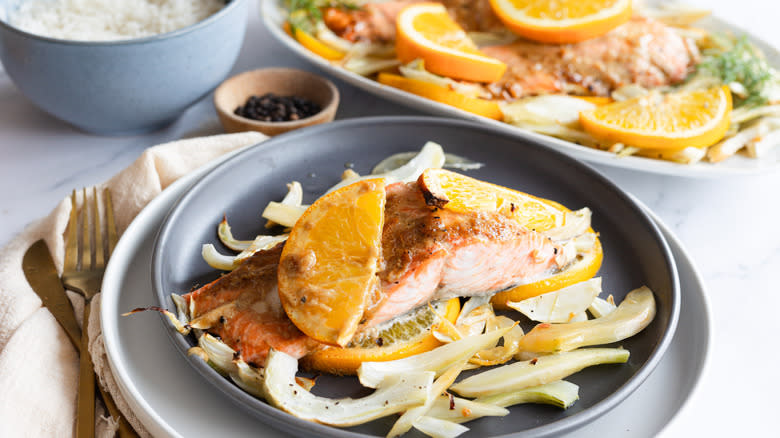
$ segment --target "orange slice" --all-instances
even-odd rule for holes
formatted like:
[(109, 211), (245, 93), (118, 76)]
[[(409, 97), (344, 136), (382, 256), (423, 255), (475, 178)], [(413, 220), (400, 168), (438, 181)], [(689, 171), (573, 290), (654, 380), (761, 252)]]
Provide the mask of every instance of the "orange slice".
[(479, 180), (444, 169), (426, 169), (417, 180), (428, 203), (448, 210), (461, 212), (476, 211), (497, 212), (516, 221), (525, 228), (541, 232), (560, 226), (564, 223), (565, 215), (569, 210), (559, 204), (521, 192)]
[(378, 263), (381, 253), (381, 237), (384, 218), (385, 188), (383, 179), (370, 179), (351, 184), (326, 195), (314, 202), (296, 222), (283, 249), (279, 265), (278, 286), (281, 303), (290, 320), (305, 334), (323, 343), (346, 346), (352, 338), (367, 306), (377, 290), (377, 278)]
[(284, 26), (284, 30), (299, 42), (304, 47), (316, 54), (328, 60), (341, 60), (346, 54), (331, 47), (320, 41), (312, 35), (297, 27), (291, 27), (289, 23), (285, 21)]
[(401, 11), (397, 19), (396, 53), (400, 61), (405, 64), (417, 59), (423, 59), (427, 70), (433, 73), (453, 78), (479, 82), (494, 82), (500, 79), (506, 69), (505, 64), (480, 52), (462, 28), (450, 17), (442, 4), (436, 3), (417, 3), (406, 7)]
[(427, 306), (420, 307), (417, 311), (413, 311), (406, 319), (402, 317), (394, 324), (378, 332), (374, 335), (363, 339), (354, 347), (345, 348), (331, 347), (326, 347), (310, 354), (301, 359), (302, 365), (306, 369), (340, 375), (354, 375), (362, 362), (388, 361), (402, 358), (428, 351), (443, 344), (432, 335), (431, 330), (436, 327), (436, 313), (440, 314), (451, 323), (455, 323), (460, 311), (460, 303), (458, 298), (453, 298), (444, 303), (440, 312), (436, 312)]
[(561, 44), (566, 43), (574, 43), (599, 36), (628, 21), (632, 15), (631, 0), (558, 0), (554, 1), (542, 0), (489, 0), (492, 8), (498, 18), (512, 31), (526, 38), (540, 42)]
[(398, 75), (387, 73), (380, 73), (378, 76), (378, 81), (383, 84), (396, 88), (442, 103), (485, 117), (496, 120), (502, 120), (502, 112), (497, 102), (467, 96), (440, 85), (420, 80), (408, 78)]
[(588, 252), (579, 256), (576, 260), (560, 272), (548, 278), (532, 283), (521, 285), (508, 290), (497, 293), (491, 301), (495, 309), (509, 309), (506, 303), (510, 301), (515, 302), (530, 298), (560, 289), (589, 279), (594, 277), (600, 268), (603, 260), (603, 250), (599, 240), (596, 238), (594, 247)]
[(580, 113), (580, 121), (584, 129), (593, 136), (606, 141), (655, 150), (677, 150), (689, 147), (707, 147), (722, 139), (729, 127), (732, 101), (728, 87), (724, 86), (706, 90), (686, 91), (664, 94), (653, 92), (637, 98), (605, 105)]

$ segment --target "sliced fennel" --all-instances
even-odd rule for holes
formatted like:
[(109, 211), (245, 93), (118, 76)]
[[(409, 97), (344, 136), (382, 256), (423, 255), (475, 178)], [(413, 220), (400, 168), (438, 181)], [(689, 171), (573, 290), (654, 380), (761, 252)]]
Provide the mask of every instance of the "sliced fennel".
[(561, 289), (517, 302), (506, 302), (508, 306), (518, 311), (534, 321), (560, 323), (571, 322), (573, 318), (587, 309), (601, 292), (601, 277), (596, 277)]
[(437, 398), (449, 388), (463, 369), (469, 359), (465, 359), (453, 365), (434, 381), (427, 399), (421, 406), (417, 406), (408, 410), (401, 415), (387, 434), (388, 438), (402, 435), (410, 430), (417, 421), (422, 417), (426, 415)]
[[(372, 169), (371, 174), (374, 175), (386, 173), (402, 166), (407, 163), (419, 153), (416, 152), (401, 152), (390, 156), (382, 160)], [(484, 163), (477, 162), (455, 154), (445, 153), (445, 160), (442, 167), (466, 171), (479, 169), (484, 167)]]
[(623, 349), (613, 348), (589, 348), (545, 356), (492, 369), (468, 378), (454, 385), (449, 389), (463, 396), (470, 397), (480, 397), (509, 392), (553, 382), (562, 379), (587, 367), (595, 365), (613, 363), (625, 363), (629, 357), (629, 352)]
[(335, 426), (350, 426), (360, 424), (405, 410), (424, 403), (429, 396), (433, 379), (434, 372), (412, 372), (401, 375), (390, 376), (379, 384), (376, 391), (370, 395), (359, 399), (344, 398), (336, 399), (315, 396), (297, 383), (295, 377), (298, 367), (298, 360), (284, 353), (271, 349), (266, 364), (263, 388), (269, 402), (281, 409), (299, 418)]
[(425, 434), (434, 438), (454, 438), (468, 431), (469, 428), (453, 422), (427, 416), (422, 416), (416, 420), (413, 424), (414, 427)]
[(229, 271), (234, 269), (245, 259), (249, 257), (258, 251), (270, 249), (277, 244), (286, 240), (288, 236), (287, 234), (273, 236), (257, 236), (255, 240), (250, 244), (248, 248), (244, 250), (236, 256), (231, 256), (219, 253), (213, 244), (206, 244), (202, 245), (202, 257), (210, 266), (216, 269), (225, 270)]
[(614, 303), (613, 295), (609, 295), (606, 300), (598, 297), (596, 297), (588, 308), (588, 310), (594, 318), (600, 318), (605, 316), (613, 312), (617, 307)]
[(235, 262), (235, 256), (230, 256), (219, 253), (213, 244), (202, 244), (202, 256), (206, 263), (213, 268), (228, 271), (232, 270), (236, 267)]
[(506, 333), (512, 328), (510, 327), (480, 335), (468, 337), (436, 348), (426, 352), (405, 358), (384, 362), (363, 362), (358, 369), (357, 374), (360, 381), (364, 386), (375, 388), (388, 376), (401, 375), (419, 371), (432, 371), (439, 375), (454, 364), (458, 363), (463, 360), (471, 358), (476, 352), (492, 346)]
[(553, 228), (544, 232), (544, 235), (555, 241), (564, 241), (572, 239), (585, 233), (591, 225), (591, 219), (592, 213), (590, 209), (586, 207), (572, 212), (566, 212), (564, 216), (564, 222), (562, 226)]
[[(278, 203), (285, 205), (294, 206), (298, 207), (302, 206), (303, 197), (303, 193), (301, 184), (297, 181), (293, 181), (287, 184), (288, 192), (283, 199)], [(274, 220), (269, 219), (265, 226), (266, 228), (270, 228), (278, 224)]]
[(603, 317), (586, 321), (563, 324), (538, 324), (520, 340), (520, 350), (531, 352), (552, 352), (569, 351), (583, 346), (602, 345), (620, 341), (636, 334), (649, 325), (656, 313), (656, 306), (652, 291), (644, 286), (628, 293), (623, 301), (616, 310)]
[(263, 212), (262, 217), (269, 220), (286, 227), (293, 227), (302, 214), (304, 213), (308, 206), (301, 205), (297, 206), (293, 205), (288, 205), (271, 201)]
[(485, 88), (480, 85), (473, 83), (467, 83), (459, 82), (447, 77), (441, 76), (431, 73), (426, 70), (422, 59), (417, 59), (406, 65), (399, 66), (400, 73), (405, 77), (430, 83), (444, 87), (470, 97), (488, 97)]
[(511, 406), (518, 404), (526, 403), (549, 404), (565, 409), (569, 407), (579, 399), (579, 386), (573, 383), (563, 380), (556, 381), (537, 386), (521, 389), (517, 391), (508, 391), (478, 398), (473, 402), (488, 405), (493, 405), (505, 408)]
[(579, 112), (595, 109), (596, 105), (583, 99), (565, 95), (558, 95), (552, 94), (520, 99), (514, 102), (501, 104), (501, 109), (504, 116), (504, 121), (511, 124), (544, 126), (549, 125), (561, 125), (572, 128), (577, 127), (579, 123)]
[(232, 233), (230, 225), (228, 223), (225, 215), (218, 226), (218, 237), (223, 244), (232, 250), (237, 251), (243, 251), (249, 248), (252, 242), (251, 240), (241, 240), (235, 239)]
[(425, 169), (432, 168), (441, 168), (445, 160), (443, 149), (439, 144), (429, 141), (423, 147), (417, 155), (405, 164), (395, 169), (379, 174), (375, 174), (363, 176), (356, 178), (344, 180), (329, 189), (328, 193), (363, 179), (371, 179), (379, 177), (385, 178), (387, 185), (397, 182), (408, 182), (415, 181)]
[(427, 416), (458, 423), (466, 422), (487, 416), (506, 416), (509, 412), (505, 406), (501, 406), (495, 403), (484, 403), (456, 397), (440, 396), (435, 401), (426, 415)]

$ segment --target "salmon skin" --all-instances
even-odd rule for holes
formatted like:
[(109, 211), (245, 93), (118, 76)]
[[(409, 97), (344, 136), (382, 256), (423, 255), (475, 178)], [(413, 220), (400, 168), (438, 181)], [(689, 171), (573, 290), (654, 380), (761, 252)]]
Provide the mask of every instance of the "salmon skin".
[(245, 361), (256, 366), (264, 366), (270, 347), (298, 358), (302, 357), (318, 344), (303, 333), (288, 318), (282, 307), (278, 293), (277, 269), (284, 243), (280, 243), (272, 249), (258, 252), (249, 257), (236, 269), (206, 285), (183, 296), (190, 310), (191, 324), (196, 324), (216, 336), (240, 354)]
[[(507, 64), (508, 69), (500, 81), (488, 85), (487, 90), (494, 98), (510, 100), (527, 96), (552, 93), (607, 96), (615, 89), (625, 85), (634, 84), (647, 88), (653, 88), (682, 82), (701, 59), (694, 41), (681, 36), (668, 26), (656, 20), (638, 16), (602, 36), (574, 44), (545, 44), (519, 39), (514, 43), (480, 48), (484, 53)], [(395, 40), (395, 20), (405, 6), (422, 0), (398, 0), (378, 3), (368, 3), (359, 10), (329, 8), (324, 15), (324, 23), (338, 35), (350, 41), (391, 42)], [(455, 21), (467, 32), (490, 32), (504, 34), (508, 32), (494, 14), (488, 0), (441, 0), (444, 6)]]
[[(475, 212), (459, 213), (427, 205), (417, 182), (388, 185), (382, 241), (383, 257), (378, 275), (381, 284), (373, 303), (365, 313), (361, 328), (367, 328), (401, 315), (431, 301), (454, 297), (491, 294), (519, 284), (538, 280), (559, 270), (555, 256), (560, 252), (560, 246), (541, 234), (526, 229), (500, 214)], [(255, 253), (230, 273), (184, 296), (192, 314), (191, 322), (217, 336), (249, 362), (263, 365), (270, 347), (300, 359), (320, 344), (299, 331), (286, 316), (279, 299), (277, 283), (277, 270), (283, 243), (271, 249)]]

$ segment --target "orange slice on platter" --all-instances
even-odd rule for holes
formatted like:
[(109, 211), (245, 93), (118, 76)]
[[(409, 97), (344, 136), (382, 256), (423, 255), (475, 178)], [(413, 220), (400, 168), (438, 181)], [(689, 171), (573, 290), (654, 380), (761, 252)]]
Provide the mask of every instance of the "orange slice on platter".
[(554, 1), (542, 0), (489, 0), (492, 8), (497, 17), (512, 31), (521, 36), (538, 42), (559, 44), (574, 43), (600, 36), (629, 20), (632, 14), (631, 0), (558, 0)]
[(732, 100), (728, 87), (722, 86), (705, 90), (685, 91), (663, 94), (655, 91), (641, 97), (600, 106), (592, 110), (580, 112), (580, 123), (586, 131), (595, 137), (606, 141), (655, 150), (679, 150), (688, 147), (708, 147), (721, 140), (729, 128)]
[[(507, 188), (482, 181), (443, 169), (426, 169), (417, 181), (428, 202), (453, 211), (484, 211), (497, 212), (513, 219), (526, 228), (541, 232), (546, 231), (565, 224), (565, 215), (571, 211), (561, 204)], [(539, 281), (518, 286), (495, 295), (491, 301), (497, 309), (507, 309), (507, 301), (519, 301), (549, 292), (592, 278), (599, 271), (603, 258), (603, 249), (593, 230), (589, 230), (594, 236), (594, 245), (590, 250), (584, 253), (558, 273)]]
[(310, 34), (297, 27), (292, 27), (288, 22), (284, 22), (284, 30), (303, 46), (312, 52), (328, 60), (341, 60), (346, 54), (325, 44)]
[(449, 89), (446, 87), (417, 79), (407, 78), (402, 76), (389, 73), (379, 73), (377, 80), (381, 83), (396, 88), (442, 103), (488, 118), (496, 120), (501, 120), (503, 116), (501, 109), (497, 102), (468, 96)]
[(396, 53), (399, 59), (404, 65), (417, 59), (423, 59), (427, 70), (438, 75), (459, 79), (478, 82), (494, 82), (500, 79), (506, 70), (506, 65), (497, 59), (488, 56), (480, 51), (462, 28), (451, 18), (442, 4), (436, 3), (417, 3), (406, 7), (401, 11), (397, 19)]
[(378, 279), (376, 275), (381, 254), (381, 238), (384, 220), (385, 188), (383, 179), (369, 179), (350, 184), (320, 198), (306, 210), (293, 227), (281, 255), (278, 274), (278, 287), (282, 306), (293, 324), (310, 337), (323, 343), (342, 346), (347, 345), (355, 333), (367, 307), (377, 292)]
[(365, 331), (372, 334), (363, 336), (359, 332), (348, 348), (325, 347), (310, 354), (301, 359), (302, 366), (306, 369), (340, 375), (354, 375), (363, 362), (389, 361), (425, 352), (443, 344), (432, 335), (432, 329), (441, 323), (437, 322), (440, 315), (451, 323), (455, 323), (460, 311), (460, 302), (457, 297), (444, 302), (438, 302), (428, 306), (423, 306), (403, 316), (394, 319), (381, 327), (371, 328)]

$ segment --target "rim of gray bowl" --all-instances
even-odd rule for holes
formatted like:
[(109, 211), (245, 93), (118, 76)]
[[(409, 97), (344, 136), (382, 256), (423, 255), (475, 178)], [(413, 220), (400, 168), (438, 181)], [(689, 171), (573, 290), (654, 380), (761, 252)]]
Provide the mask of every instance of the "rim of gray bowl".
[[(69, 40), (49, 37), (27, 32), (12, 25), (8, 22), (7, 9), (5, 16), (0, 18), (0, 27), (27, 37), (55, 44), (78, 46), (105, 46), (128, 45), (141, 45), (167, 39), (172, 39), (195, 31), (202, 27), (208, 26), (212, 22), (217, 20), (227, 13), (239, 3), (247, 0), (230, 0), (219, 11), (200, 21), (191, 25), (165, 33), (157, 34), (139, 38), (126, 39), (107, 41), (99, 41)], [(7, 8), (7, 4), (2, 7)]]

